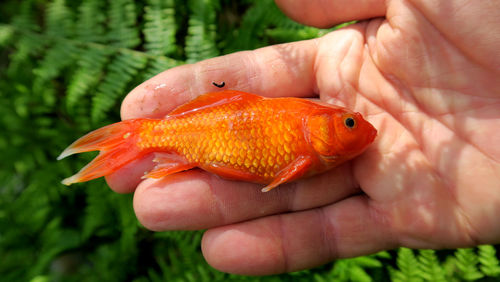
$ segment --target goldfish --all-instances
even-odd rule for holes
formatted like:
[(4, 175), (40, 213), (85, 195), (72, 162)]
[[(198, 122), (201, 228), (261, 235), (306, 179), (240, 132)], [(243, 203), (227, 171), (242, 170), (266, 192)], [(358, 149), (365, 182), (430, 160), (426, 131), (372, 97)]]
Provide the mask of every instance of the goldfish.
[(350, 111), (344, 108), (299, 98), (266, 98), (253, 94), (232, 90), (226, 90), (202, 95), (197, 98), (178, 107), (161, 119), (140, 118), (122, 121), (94, 130), (77, 140), (61, 153), (58, 160), (77, 153), (100, 150), (99, 154), (76, 174), (61, 181), (66, 185), (86, 181), (111, 174), (131, 162), (152, 153), (156, 154), (153, 161), (157, 165), (150, 171), (145, 173), (144, 178), (159, 178), (197, 167), (227, 179), (259, 183), (266, 186), (261, 191), (266, 192), (282, 184), (324, 172), (361, 154), (374, 140), (378, 131), (358, 113)]

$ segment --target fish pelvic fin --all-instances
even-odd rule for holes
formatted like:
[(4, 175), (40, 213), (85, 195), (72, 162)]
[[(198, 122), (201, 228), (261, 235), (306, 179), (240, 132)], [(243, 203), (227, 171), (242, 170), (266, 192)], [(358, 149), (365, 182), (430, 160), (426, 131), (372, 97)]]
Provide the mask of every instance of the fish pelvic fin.
[(128, 120), (109, 125), (90, 132), (77, 140), (61, 153), (61, 155), (56, 159), (60, 160), (70, 155), (83, 152), (96, 151), (100, 151), (99, 155), (96, 157), (76, 174), (63, 180), (62, 183), (66, 185), (70, 185), (74, 183), (87, 181), (93, 179), (111, 174), (128, 163), (145, 154), (137, 145), (139, 130), (141, 123), (141, 119), (134, 120)]
[(148, 178), (153, 178), (157, 179), (172, 174), (183, 171), (188, 170), (196, 166), (195, 164), (189, 162), (182, 156), (176, 154), (170, 153), (162, 153), (156, 152), (153, 161), (158, 164), (151, 171), (147, 173), (142, 177), (143, 179)]

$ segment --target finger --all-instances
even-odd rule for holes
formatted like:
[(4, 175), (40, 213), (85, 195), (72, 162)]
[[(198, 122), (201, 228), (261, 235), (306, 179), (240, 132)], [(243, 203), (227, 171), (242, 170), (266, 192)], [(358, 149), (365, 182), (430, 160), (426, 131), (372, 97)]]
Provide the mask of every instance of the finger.
[(282, 11), (295, 21), (305, 24), (324, 28), (333, 26), (337, 24), (349, 21), (367, 19), (377, 17), (381, 17), (385, 15), (386, 7), (385, 5), (386, 1), (380, 0), (305, 0), (296, 0), (292, 1), (286, 0), (274, 0)]
[(350, 168), (347, 164), (327, 173), (311, 178), (301, 180), (287, 185), (283, 185), (265, 193), (261, 192), (262, 185), (226, 180), (200, 170), (194, 170), (172, 175), (159, 180), (148, 179), (139, 185), (134, 196), (134, 208), (139, 221), (149, 229), (158, 231), (169, 230), (185, 230), (204, 229), (288, 211), (302, 210), (324, 205), (337, 201), (355, 193), (359, 192), (352, 180), (349, 173)]
[(128, 164), (121, 168), (117, 171), (112, 174), (105, 177), (107, 183), (110, 188), (116, 192), (121, 193), (129, 193), (133, 192), (139, 183), (143, 180), (142, 177), (147, 172), (151, 170), (155, 165), (153, 162), (154, 154), (150, 154), (143, 158), (134, 161)]
[(310, 210), (272, 216), (208, 230), (202, 240), (202, 251), (208, 263), (217, 269), (226, 272), (250, 275), (266, 275), (300, 270), (320, 265), (337, 258), (349, 257), (372, 253), (384, 249), (396, 247), (397, 243), (392, 236), (384, 215), (377, 212), (371, 205), (369, 199), (365, 196), (356, 196), (326, 207)]
[(209, 92), (220, 91), (211, 82), (225, 82), (225, 89), (235, 89), (267, 96), (286, 96), (309, 97), (315, 92), (314, 77), (314, 65), (316, 49), (315, 40), (304, 41), (267, 47), (251, 51), (240, 52), (170, 69), (157, 75), (138, 86), (130, 92), (123, 102), (121, 109), (122, 119), (128, 119), (142, 117), (160, 118), (164, 116), (175, 107), (188, 101), (199, 95)]

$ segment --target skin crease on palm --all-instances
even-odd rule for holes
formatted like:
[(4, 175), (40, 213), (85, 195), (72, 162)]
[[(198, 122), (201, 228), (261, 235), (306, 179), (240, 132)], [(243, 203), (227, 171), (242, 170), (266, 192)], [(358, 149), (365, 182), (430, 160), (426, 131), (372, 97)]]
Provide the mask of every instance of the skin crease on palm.
[(262, 193), (259, 185), (225, 180), (200, 170), (191, 170), (156, 180), (139, 178), (150, 167), (152, 156), (128, 165), (106, 179), (116, 192), (134, 192), (134, 208), (140, 222), (152, 230), (186, 230), (207, 229), (202, 239), (202, 251), (208, 263), (221, 271), (243, 274), (261, 275), (293, 271), (317, 266), (338, 258), (358, 256), (401, 246), (416, 248), (452, 248), (500, 242), (500, 78), (500, 1), (448, 1), (302, 0), (288, 1), (276, 1), (281, 9), (295, 21), (324, 28), (352, 19), (360, 22), (317, 39), (268, 47), (252, 51), (241, 52), (171, 69), (148, 80), (132, 91), (122, 103), (122, 118), (162, 117), (175, 107), (201, 94), (218, 90), (211, 83), (224, 81), (227, 88), (268, 96), (319, 97), (324, 101), (358, 111), (379, 130), (378, 137), (365, 153), (352, 161), (321, 175), (282, 186), (267, 193)]

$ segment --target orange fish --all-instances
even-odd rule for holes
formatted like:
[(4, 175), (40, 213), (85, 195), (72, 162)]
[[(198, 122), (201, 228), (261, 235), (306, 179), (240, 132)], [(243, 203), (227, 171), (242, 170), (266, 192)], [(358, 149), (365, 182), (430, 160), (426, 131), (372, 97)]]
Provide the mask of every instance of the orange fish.
[(376, 129), (358, 113), (354, 113), (342, 108), (297, 98), (267, 98), (239, 91), (227, 90), (200, 96), (194, 100), (178, 107), (162, 119), (147, 119), (143, 118), (127, 120), (106, 126), (91, 132), (77, 140), (61, 153), (58, 160), (76, 153), (99, 150), (100, 154), (76, 174), (66, 179), (62, 183), (67, 185), (109, 175), (130, 162), (153, 152), (157, 154), (153, 161), (157, 163), (153, 170), (145, 174), (144, 178), (160, 178), (164, 176), (197, 167), (229, 179), (248, 181), (267, 185), (261, 191), (266, 192), (284, 183), (319, 173), (334, 167), (362, 153), (374, 139), (377, 133)]

